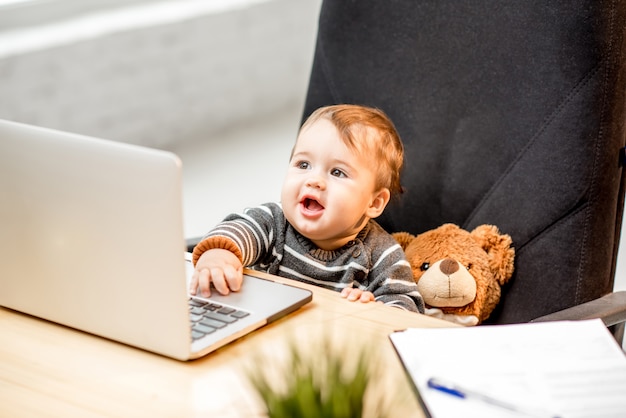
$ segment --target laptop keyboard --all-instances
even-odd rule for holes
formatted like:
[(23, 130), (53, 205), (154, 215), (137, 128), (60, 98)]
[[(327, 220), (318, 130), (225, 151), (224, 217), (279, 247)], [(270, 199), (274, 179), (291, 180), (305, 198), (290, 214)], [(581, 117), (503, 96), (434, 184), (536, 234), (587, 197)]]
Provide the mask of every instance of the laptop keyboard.
[(192, 340), (194, 341), (225, 327), (249, 315), (249, 312), (241, 310), (204, 300), (191, 297), (189, 301), (190, 316), (192, 328)]

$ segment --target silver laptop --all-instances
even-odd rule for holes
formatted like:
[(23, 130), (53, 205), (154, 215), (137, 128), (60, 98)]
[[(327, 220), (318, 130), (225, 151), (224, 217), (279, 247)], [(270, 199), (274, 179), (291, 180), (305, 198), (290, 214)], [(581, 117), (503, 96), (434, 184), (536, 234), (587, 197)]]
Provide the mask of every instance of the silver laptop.
[(211, 300), (194, 299), (190, 305), (187, 282), (193, 269), (187, 257), (183, 232), (181, 162), (173, 153), (0, 120), (0, 305), (7, 308), (180, 360), (198, 358), (272, 321), (298, 309), (313, 298), (310, 291), (257, 277), (251, 272), (245, 276), (241, 291), (225, 296), (212, 292)]

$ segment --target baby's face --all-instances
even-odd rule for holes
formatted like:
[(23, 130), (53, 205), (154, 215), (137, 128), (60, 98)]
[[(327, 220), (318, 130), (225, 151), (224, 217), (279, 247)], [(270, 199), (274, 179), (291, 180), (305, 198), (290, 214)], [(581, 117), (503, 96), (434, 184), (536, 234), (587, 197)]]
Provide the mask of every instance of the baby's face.
[(320, 119), (308, 127), (299, 134), (282, 188), (281, 203), (286, 217), (292, 226), (322, 249), (331, 250), (339, 248), (354, 238), (369, 219), (381, 214), (389, 198), (388, 190), (375, 191), (375, 181), (377, 165), (373, 157), (353, 152), (343, 142), (333, 124), (325, 119)]

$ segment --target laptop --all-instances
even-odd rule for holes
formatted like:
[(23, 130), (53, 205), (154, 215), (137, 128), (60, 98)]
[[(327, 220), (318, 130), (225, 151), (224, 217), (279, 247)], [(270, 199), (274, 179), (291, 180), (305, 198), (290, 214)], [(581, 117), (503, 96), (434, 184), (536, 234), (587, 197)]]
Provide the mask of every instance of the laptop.
[(0, 120), (0, 306), (179, 360), (189, 360), (203, 356), (263, 326), (296, 310), (312, 300), (311, 291), (273, 281), (269, 275), (247, 270), (241, 291), (222, 296), (214, 290), (209, 300), (188, 296), (188, 283), (193, 267), (186, 249), (183, 228), (181, 161), (174, 154), (164, 151)]

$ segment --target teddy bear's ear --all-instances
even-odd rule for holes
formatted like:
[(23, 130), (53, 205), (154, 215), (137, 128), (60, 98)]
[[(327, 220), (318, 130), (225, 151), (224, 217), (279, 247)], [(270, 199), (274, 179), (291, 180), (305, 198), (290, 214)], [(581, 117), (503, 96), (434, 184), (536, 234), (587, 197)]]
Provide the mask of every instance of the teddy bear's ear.
[(512, 240), (510, 236), (506, 234), (501, 234), (497, 227), (492, 225), (480, 225), (473, 230), (471, 234), (488, 254), (490, 261), (490, 265), (499, 284), (502, 285), (510, 279), (513, 273), (514, 265), (515, 250), (512, 246)]
[(396, 232), (391, 234), (394, 239), (400, 244), (403, 250), (407, 250), (406, 249), (409, 244), (415, 237), (415, 236), (407, 232)]

